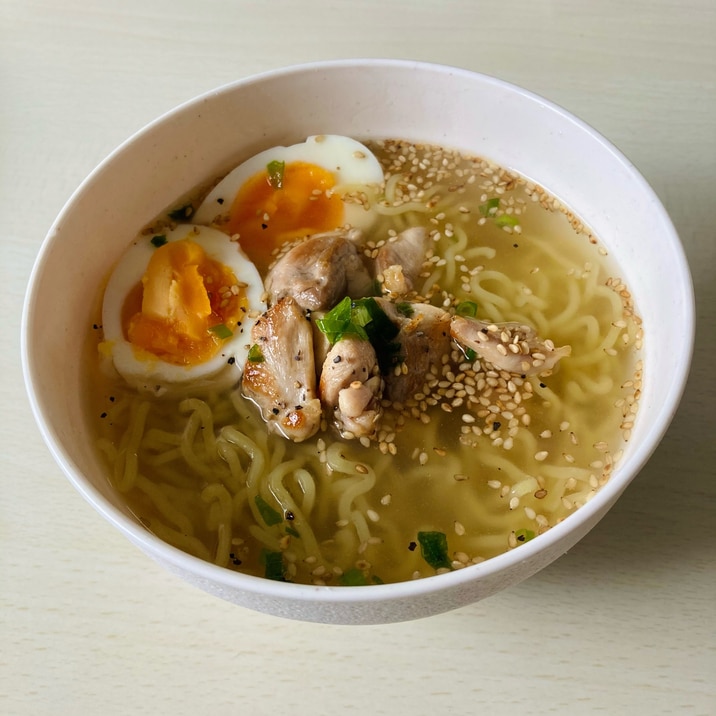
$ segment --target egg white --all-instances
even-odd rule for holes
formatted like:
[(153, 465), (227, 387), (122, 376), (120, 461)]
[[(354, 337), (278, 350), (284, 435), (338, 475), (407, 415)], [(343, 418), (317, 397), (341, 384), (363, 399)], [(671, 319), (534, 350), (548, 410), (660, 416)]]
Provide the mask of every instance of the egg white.
[(222, 389), (232, 387), (239, 379), (246, 361), (250, 343), (251, 330), (257, 316), (267, 309), (262, 297), (264, 290), (263, 283), (255, 266), (226, 234), (209, 227), (193, 225), (181, 225), (165, 234), (167, 243), (188, 239), (200, 245), (209, 257), (231, 269), (237, 280), (247, 284), (245, 290), (249, 305), (249, 311), (232, 336), (224, 341), (219, 350), (213, 357), (199, 364), (188, 366), (171, 364), (134, 348), (124, 335), (121, 318), (123, 305), (128, 294), (142, 279), (155, 247), (151, 242), (152, 236), (141, 236), (129, 247), (112, 272), (104, 293), (102, 309), (102, 319), (104, 338), (103, 353), (111, 356), (114, 368), (132, 387), (159, 396), (180, 391), (193, 394), (211, 388)]
[[(248, 179), (265, 170), (271, 161), (296, 162), (305, 162), (319, 166), (333, 174), (336, 186), (347, 185), (379, 185), (384, 179), (383, 171), (376, 157), (361, 143), (351, 138), (338, 135), (315, 135), (307, 138), (305, 142), (286, 147), (277, 146), (262, 152), (243, 162), (222, 179), (206, 197), (195, 213), (192, 220), (198, 224), (220, 224), (231, 208), (240, 189)], [(360, 229), (368, 229), (375, 219), (374, 215), (358, 204), (344, 201), (344, 223)]]

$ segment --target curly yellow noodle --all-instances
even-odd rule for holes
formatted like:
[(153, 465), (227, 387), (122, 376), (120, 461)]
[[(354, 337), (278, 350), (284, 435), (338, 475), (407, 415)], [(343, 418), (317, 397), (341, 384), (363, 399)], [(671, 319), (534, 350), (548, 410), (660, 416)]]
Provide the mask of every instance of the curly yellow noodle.
[(494, 259), (497, 253), (493, 247), (483, 246), (475, 246), (470, 248), (466, 248), (463, 254), (467, 260), (481, 258), (490, 259)]
[(229, 474), (223, 477), (223, 482), (233, 495), (241, 491), (245, 482), (246, 474), (242, 468), (240, 459), (237, 453), (236, 447), (223, 438), (217, 441), (217, 454), (227, 465), (229, 469)]
[(255, 540), (271, 551), (280, 551), (280, 542), (278, 537), (257, 523), (249, 525), (249, 533)]
[(622, 330), (618, 327), (612, 325), (605, 336), (600, 340), (599, 334), (594, 334), (594, 324), (598, 325), (595, 319), (591, 316), (585, 316), (574, 323), (589, 325), (590, 341), (596, 344), (590, 351), (575, 356), (571, 359), (572, 367), (580, 368), (584, 366), (600, 362), (603, 359), (605, 350), (614, 348), (619, 335)]
[(144, 449), (160, 451), (166, 449), (167, 446), (178, 446), (181, 441), (181, 436), (171, 432), (152, 427), (146, 430), (142, 440)]
[(473, 277), (471, 282), (472, 294), (477, 298), (481, 311), (487, 312), (489, 318), (498, 321), (510, 310), (510, 301), (494, 291), (486, 288), (483, 284), (489, 281), (497, 284), (502, 292), (510, 295), (513, 289), (512, 282), (503, 272), (484, 270)]
[(585, 374), (580, 374), (576, 380), (568, 381), (565, 386), (566, 395), (569, 400), (581, 404), (589, 404), (595, 395), (605, 395), (611, 392), (615, 383), (611, 377), (604, 375), (597, 380), (592, 380)]
[(138, 453), (141, 440), (150, 405), (147, 401), (134, 401), (131, 406), (129, 424), (121, 441), (117, 460), (114, 471), (114, 486), (121, 492), (127, 492), (135, 485), (138, 472)]
[(443, 268), (444, 276), (438, 283), (446, 282), (451, 285), (454, 281), (458, 270), (455, 256), (463, 253), (467, 247), (468, 241), (468, 237), (465, 231), (462, 227), (454, 227), (454, 238), (444, 251), (442, 256), (447, 262)]
[(361, 511), (357, 510), (352, 510), (347, 518), (352, 523), (355, 529), (358, 540), (361, 545), (367, 543), (371, 536), (371, 532), (365, 517)]
[(217, 564), (223, 566), (228, 565), (232, 533), (231, 529), (232, 507), (232, 500), (230, 494), (224, 486), (217, 483), (206, 486), (201, 494), (201, 499), (205, 502), (209, 503), (213, 501), (218, 505), (217, 516), (218, 523), (215, 527), (218, 537), (216, 550), (213, 561)]
[(538, 249), (540, 253), (549, 258), (556, 264), (564, 268), (566, 272), (570, 272), (581, 273), (583, 266), (577, 263), (567, 254), (562, 251), (556, 246), (554, 242), (548, 239), (543, 239), (532, 233), (524, 233), (523, 238), (528, 238), (532, 245)]
[(316, 500), (316, 486), (315, 481), (312, 475), (307, 469), (300, 468), (294, 471), (294, 477), (302, 492), (303, 498), (301, 505), (302, 512), (307, 516), (311, 514)]
[(141, 474), (137, 474), (134, 482), (134, 486), (152, 500), (153, 504), (165, 520), (173, 525), (182, 533), (189, 536), (194, 536), (194, 527), (190, 519), (181, 511), (172, 505), (166, 490), (160, 485), (158, 485), (146, 478)]
[(372, 467), (361, 463), (366, 471), (364, 474), (356, 471), (357, 462), (350, 461), (341, 455), (342, 445), (335, 443), (327, 449), (327, 461), (336, 472), (341, 472), (347, 475), (352, 475), (350, 485), (345, 488), (338, 500), (338, 514), (340, 519), (351, 520), (351, 506), (356, 497), (367, 492), (372, 489), (376, 481), (376, 476)]
[(568, 322), (573, 320), (579, 310), (580, 302), (580, 297), (579, 288), (575, 281), (566, 282), (567, 296), (567, 301), (562, 311), (551, 319), (550, 323), (555, 328)]
[(206, 561), (212, 562), (211, 553), (207, 547), (197, 538), (182, 533), (156, 520), (152, 520), (149, 525), (150, 530), (161, 539), (175, 547)]
[(321, 558), (321, 552), (313, 530), (306, 516), (300, 506), (296, 503), (288, 489), (283, 485), (283, 479), (297, 469), (294, 464), (288, 469), (278, 468), (269, 475), (269, 488), (285, 513), (289, 511), (293, 513), (294, 518), (291, 522), (292, 528), (296, 530), (300, 536), (299, 544), (306, 555), (311, 555)]
[(264, 454), (253, 441), (248, 438), (245, 434), (230, 426), (226, 426), (219, 431), (221, 437), (240, 448), (250, 459), (249, 468), (246, 475), (246, 485), (247, 489), (257, 491), (254, 493), (258, 495), (257, 488), (264, 470), (265, 460)]
[(622, 309), (622, 300), (617, 293), (609, 287), (600, 285), (594, 287), (593, 296), (594, 299), (602, 299), (610, 304), (610, 309), (614, 319), (621, 317)]

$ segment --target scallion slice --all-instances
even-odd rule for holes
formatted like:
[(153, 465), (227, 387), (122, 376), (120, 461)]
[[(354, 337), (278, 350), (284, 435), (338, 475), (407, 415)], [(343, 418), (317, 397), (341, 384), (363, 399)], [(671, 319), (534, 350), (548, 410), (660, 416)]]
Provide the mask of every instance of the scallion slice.
[(495, 225), (502, 227), (506, 226), (513, 227), (519, 225), (519, 220), (516, 216), (509, 214), (504, 214), (495, 218)]
[(254, 363), (262, 363), (265, 359), (261, 350), (258, 344), (252, 344), (248, 352), (247, 361)]
[(448, 545), (445, 533), (437, 531), (424, 531), (418, 533), (417, 537), (421, 548), (421, 553), (423, 558), (433, 569), (445, 568), (452, 569), (448, 553)]
[(285, 572), (285, 567), (283, 561), (283, 556), (281, 552), (271, 551), (264, 549), (261, 554), (261, 561), (264, 566), (264, 574), (265, 578), (277, 581), (286, 581)]
[(472, 301), (464, 301), (459, 303), (456, 307), (456, 314), (460, 316), (467, 317), (476, 317), (477, 313), (477, 304)]
[(233, 333), (225, 324), (221, 323), (210, 327), (209, 330), (213, 333), (219, 338), (223, 340), (232, 337)]
[(482, 215), (486, 217), (494, 215), (498, 208), (500, 203), (500, 199), (495, 197), (488, 200), (483, 204), (479, 206), (479, 210)]
[(283, 183), (285, 168), (285, 161), (272, 160), (267, 164), (268, 180), (271, 187), (275, 189), (279, 189), (283, 188)]
[(282, 515), (265, 501), (261, 495), (256, 495), (254, 500), (260, 514), (267, 526), (272, 526), (278, 524), (283, 521)]

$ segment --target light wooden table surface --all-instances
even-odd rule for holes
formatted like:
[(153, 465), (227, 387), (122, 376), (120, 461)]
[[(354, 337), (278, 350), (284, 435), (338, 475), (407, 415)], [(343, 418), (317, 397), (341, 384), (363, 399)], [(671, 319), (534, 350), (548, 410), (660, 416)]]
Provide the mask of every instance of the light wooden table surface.
[[(716, 714), (716, 572), (714, 358), (716, 351), (716, 4), (711, 0), (411, 0), (123, 0), (0, 0), (0, 396), (2, 408), (0, 439), (0, 714), (388, 714)], [(609, 515), (571, 552), (527, 582), (476, 605), (418, 622), (372, 627), (343, 627), (296, 623), (247, 611), (206, 595), (159, 569), (83, 502), (50, 458), (32, 419), (22, 383), (19, 348), (21, 306), (29, 273), (47, 229), (76, 186), (120, 141), (163, 112), (213, 87), (257, 72), (299, 62), (357, 56), (419, 59), (463, 66), (515, 82), (560, 103), (608, 136), (637, 164), (663, 200), (682, 237), (693, 272), (698, 304), (698, 333), (693, 371), (681, 408), (660, 449)]]

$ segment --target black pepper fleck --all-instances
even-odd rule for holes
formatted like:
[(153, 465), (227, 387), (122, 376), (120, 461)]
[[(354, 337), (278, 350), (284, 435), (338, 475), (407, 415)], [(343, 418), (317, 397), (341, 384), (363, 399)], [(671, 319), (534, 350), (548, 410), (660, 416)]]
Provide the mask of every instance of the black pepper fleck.
[(233, 356), (229, 358), (227, 362), (230, 366), (231, 365), (235, 364), (235, 356), (234, 358)]
[(285, 516), (286, 520), (291, 521), (295, 520), (295, 516), (293, 512), (289, 510), (287, 512), (286, 510)]
[(496, 422), (493, 422), (493, 430), (497, 431), (498, 430), (500, 429), (501, 425), (502, 424), (498, 421), (494, 421)]
[(408, 546), (408, 548), (411, 552), (415, 550), (417, 547), (417, 543), (413, 541), (411, 541)]

